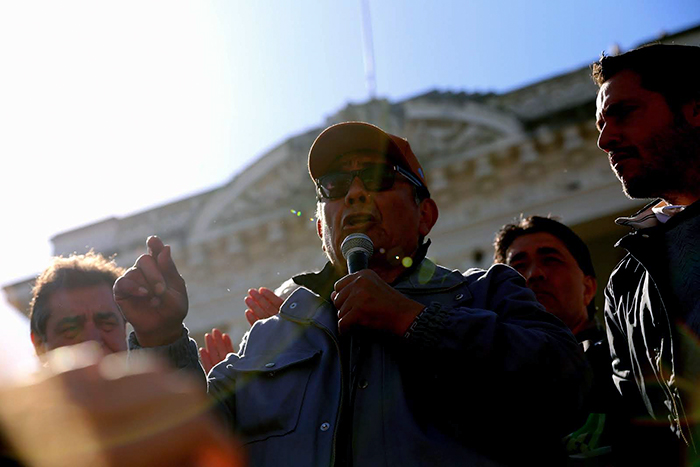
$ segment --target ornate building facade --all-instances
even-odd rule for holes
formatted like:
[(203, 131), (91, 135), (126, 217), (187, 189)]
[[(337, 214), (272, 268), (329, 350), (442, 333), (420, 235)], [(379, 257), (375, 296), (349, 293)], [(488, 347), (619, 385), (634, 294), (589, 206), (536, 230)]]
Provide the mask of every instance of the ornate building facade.
[[(597, 133), (594, 120), (596, 88), (585, 67), (503, 94), (478, 94), (431, 92), (400, 102), (377, 100), (349, 106), (327, 119), (326, 125), (350, 119), (373, 122), (387, 131), (407, 138), (426, 171), (428, 184), (440, 210), (439, 220), (429, 236), (434, 241), (428, 255), (438, 263), (461, 270), (471, 267), (488, 267), (492, 260), (492, 239), (497, 229), (522, 215), (553, 215), (572, 227), (591, 247), (601, 290), (622, 253), (612, 246), (627, 230), (614, 224), (614, 218), (635, 212), (643, 203), (625, 198), (604, 154), (596, 147)], [(248, 328), (243, 300), (249, 288), (264, 286), (275, 288), (296, 272), (321, 268), (324, 261), (315, 227), (315, 193), (306, 168), (307, 152), (322, 127), (291, 137), (222, 187), (124, 218), (112, 218), (53, 237), (55, 255), (85, 252), (87, 246), (107, 255), (115, 254), (119, 265), (129, 267), (145, 249), (145, 237), (155, 233), (172, 246), (173, 256), (188, 285), (190, 308), (186, 323), (198, 340), (215, 326), (228, 331), (238, 340)], [(3, 287), (11, 304), (26, 313), (32, 278)], [(700, 26), (666, 37), (661, 41), (700, 45)], [(602, 306), (602, 291), (595, 300)]]

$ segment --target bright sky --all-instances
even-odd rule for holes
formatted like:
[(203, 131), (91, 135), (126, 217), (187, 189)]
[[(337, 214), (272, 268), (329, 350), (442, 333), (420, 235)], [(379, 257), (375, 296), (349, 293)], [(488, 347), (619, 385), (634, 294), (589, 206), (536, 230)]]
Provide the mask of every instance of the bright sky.
[[(363, 65), (360, 0), (195, 1), (132, 1), (106, 2), (62, 0), (0, 3), (0, 135), (3, 257), (0, 263), (0, 285), (24, 279), (42, 271), (51, 255), (50, 236), (112, 216), (123, 216), (224, 184), (263, 153), (295, 134), (323, 124), (324, 119), (349, 103), (367, 100)], [(506, 91), (588, 64), (615, 42), (627, 49), (665, 32), (674, 32), (700, 24), (700, 4), (697, 0), (473, 1), (370, 0), (378, 96), (398, 100), (434, 89), (460, 91)]]

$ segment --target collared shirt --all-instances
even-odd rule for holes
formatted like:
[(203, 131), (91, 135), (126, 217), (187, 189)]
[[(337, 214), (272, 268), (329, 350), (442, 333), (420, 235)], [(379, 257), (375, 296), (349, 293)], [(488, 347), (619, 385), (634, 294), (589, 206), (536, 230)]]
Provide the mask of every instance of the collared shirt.
[[(298, 285), (304, 286), (318, 295), (323, 298), (329, 300), (331, 292), (334, 290), (334, 284), (343, 276), (339, 276), (331, 263), (327, 262), (323, 269), (317, 272), (302, 273), (293, 277), (292, 280)], [(412, 265), (400, 274), (394, 282), (395, 284), (403, 278), (411, 274), (415, 268), (419, 266), (421, 262), (426, 256), (428, 248), (432, 242), (428, 238), (423, 244), (419, 246), (414, 255)]]

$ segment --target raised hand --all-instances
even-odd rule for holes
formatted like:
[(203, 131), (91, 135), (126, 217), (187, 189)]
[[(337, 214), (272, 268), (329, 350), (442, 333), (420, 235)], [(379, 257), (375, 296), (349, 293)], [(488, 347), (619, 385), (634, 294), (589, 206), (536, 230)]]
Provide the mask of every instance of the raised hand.
[(258, 289), (248, 289), (248, 295), (244, 300), (248, 308), (245, 312), (246, 318), (251, 326), (258, 320), (271, 317), (278, 313), (281, 305), (285, 301), (270, 290), (264, 287)]
[(207, 333), (205, 335), (205, 348), (200, 347), (199, 350), (201, 362), (206, 374), (208, 374), (212, 367), (225, 359), (228, 354), (234, 352), (233, 346), (229, 335), (215, 328), (214, 327), (211, 334)]
[(126, 319), (133, 327), (140, 345), (144, 347), (163, 346), (174, 342), (182, 335), (182, 324), (188, 312), (188, 300), (185, 282), (178, 272), (175, 264), (172, 259), (170, 247), (166, 245), (156, 236), (152, 236), (147, 239), (148, 253), (139, 257), (133, 267), (127, 270), (125, 274), (117, 280), (114, 286), (114, 297)]
[(402, 336), (408, 329), (415, 318), (425, 307), (421, 304), (404, 296), (389, 285), (373, 271), (366, 269), (346, 276), (335, 283), (331, 298), (338, 311), (339, 325), (339, 332), (343, 333), (356, 326), (386, 331)]

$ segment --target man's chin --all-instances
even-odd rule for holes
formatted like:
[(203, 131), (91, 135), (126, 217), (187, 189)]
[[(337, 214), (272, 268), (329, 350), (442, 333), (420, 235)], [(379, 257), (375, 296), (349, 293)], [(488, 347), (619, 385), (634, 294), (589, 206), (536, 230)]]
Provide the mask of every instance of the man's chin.
[(557, 308), (557, 303), (555, 298), (548, 293), (538, 292), (536, 294), (536, 298), (539, 303), (550, 313)]
[(625, 174), (627, 175), (616, 174), (621, 183), (624, 195), (631, 199), (645, 199), (662, 197), (664, 181), (666, 177), (661, 172), (656, 176), (647, 176), (647, 174)]
[(632, 182), (626, 182), (621, 179), (623, 194), (630, 199), (650, 199), (662, 197), (662, 194), (654, 187), (648, 184)]

